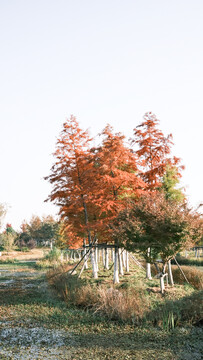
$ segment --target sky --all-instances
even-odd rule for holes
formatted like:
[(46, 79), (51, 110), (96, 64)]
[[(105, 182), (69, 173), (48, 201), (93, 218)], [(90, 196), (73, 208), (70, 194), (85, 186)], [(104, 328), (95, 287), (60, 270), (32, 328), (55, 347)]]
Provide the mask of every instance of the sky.
[(202, 157), (203, 113), (202, 109), (203, 83), (203, 0), (27, 0), (0, 0), (0, 165), (1, 169), (0, 184), (0, 203), (6, 203), (8, 209), (5, 221), (10, 223), (17, 231), (24, 219), (29, 221), (32, 215), (56, 215), (58, 210), (52, 203), (43, 203), (51, 191), (51, 186), (43, 177), (49, 174), (54, 160), (53, 155), (57, 137), (62, 129), (62, 125), (71, 114), (75, 115), (83, 130), (88, 128), (94, 137), (109, 122), (116, 131), (122, 131), (128, 137), (132, 136), (133, 130), (142, 120), (145, 112), (152, 111), (160, 121), (160, 129), (166, 134), (172, 133), (174, 138), (173, 155), (180, 157), (186, 168), (183, 175), (181, 183), (185, 188), (190, 204), (195, 207), (203, 200), (202, 191)]

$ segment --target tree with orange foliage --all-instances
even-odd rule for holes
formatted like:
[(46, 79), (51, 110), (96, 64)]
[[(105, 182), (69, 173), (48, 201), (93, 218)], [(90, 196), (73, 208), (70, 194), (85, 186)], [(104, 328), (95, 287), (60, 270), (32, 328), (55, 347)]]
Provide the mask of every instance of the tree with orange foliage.
[[(134, 138), (132, 142), (138, 144), (139, 148), (136, 153), (142, 162), (141, 171), (140, 175), (146, 183), (149, 191), (153, 191), (156, 190), (162, 186), (162, 181), (168, 167), (176, 169), (176, 176), (177, 180), (181, 175), (180, 171), (185, 167), (179, 165), (180, 163), (180, 159), (174, 156), (170, 158), (171, 150), (171, 146), (173, 145), (172, 138), (172, 133), (165, 137), (162, 131), (158, 129), (159, 120), (157, 118), (152, 112), (149, 112), (144, 115), (144, 121), (134, 129)], [(146, 274), (147, 278), (151, 279), (151, 272), (149, 263), (147, 263)], [(150, 256), (150, 247), (148, 250), (148, 256)]]
[(94, 165), (94, 170), (95, 174), (93, 178), (92, 188), (94, 188), (94, 195), (93, 202), (96, 204), (98, 212), (98, 229), (100, 224), (103, 232), (107, 230), (109, 222), (126, 206), (126, 199), (130, 197), (137, 198), (142, 194), (145, 187), (145, 183), (138, 175), (138, 160), (136, 154), (129, 149), (124, 142), (126, 137), (120, 133), (113, 133), (113, 128), (109, 125), (107, 125), (102, 132), (103, 139), (101, 145), (96, 148), (92, 149)]
[[(66, 238), (71, 240), (69, 244), (72, 247), (77, 247), (82, 244), (82, 239), (87, 236), (90, 246), (92, 243), (92, 235), (94, 235), (94, 231), (89, 220), (92, 209), (92, 205), (91, 196), (92, 192), (91, 187), (91, 172), (93, 164), (91, 160), (90, 145), (91, 140), (87, 131), (83, 131), (73, 115), (63, 125), (63, 129), (57, 141), (57, 146), (54, 154), (56, 161), (51, 170), (51, 175), (45, 178), (54, 186), (51, 194), (48, 199), (60, 207), (59, 213), (65, 226)], [(93, 252), (91, 250), (91, 256), (93, 268), (93, 275), (96, 279), (97, 275)]]
[(51, 174), (45, 178), (53, 185), (53, 189), (48, 199), (60, 207), (59, 213), (66, 226), (67, 230), (74, 236), (76, 242), (79, 235), (84, 236), (84, 232), (87, 232), (89, 243), (91, 243), (91, 230), (89, 224), (88, 214), (89, 202), (89, 191), (90, 187), (88, 175), (91, 167), (90, 156), (90, 149), (89, 145), (91, 140), (87, 132), (80, 129), (79, 125), (74, 116), (71, 116), (63, 125), (63, 129), (57, 141), (56, 150), (54, 154), (56, 161), (51, 170)]
[(149, 112), (144, 115), (144, 121), (134, 129), (134, 137), (132, 142), (138, 144), (139, 148), (136, 153), (142, 162), (141, 171), (141, 175), (143, 179), (147, 184), (149, 190), (154, 190), (161, 186), (161, 180), (166, 170), (166, 166), (175, 167), (177, 170), (176, 176), (180, 177), (181, 175), (180, 171), (185, 167), (179, 166), (180, 162), (180, 159), (174, 156), (170, 158), (171, 150), (171, 146), (173, 145), (172, 138), (172, 133), (165, 137), (162, 131), (157, 128), (159, 121), (156, 117), (152, 112)]
[[(107, 125), (102, 133), (103, 139), (101, 145), (95, 149), (92, 150), (94, 154), (94, 164), (95, 174), (92, 185), (94, 190), (94, 196), (93, 201), (96, 205), (98, 221), (97, 222), (97, 229), (100, 233), (103, 241), (108, 241), (112, 242), (113, 240), (109, 226), (110, 222), (116, 217), (119, 212), (126, 207), (126, 199), (133, 198), (138, 198), (142, 194), (145, 187), (145, 184), (141, 178), (137, 176), (138, 170), (137, 163), (138, 161), (136, 155), (125, 145), (124, 141), (125, 137), (120, 133), (114, 134), (111, 126)], [(118, 245), (115, 240), (114, 282), (118, 282)]]

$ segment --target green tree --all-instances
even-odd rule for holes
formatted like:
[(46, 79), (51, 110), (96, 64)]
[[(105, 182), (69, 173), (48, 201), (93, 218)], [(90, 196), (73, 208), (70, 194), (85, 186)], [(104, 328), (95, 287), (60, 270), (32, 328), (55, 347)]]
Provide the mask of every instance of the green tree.
[(178, 171), (176, 167), (174, 167), (167, 165), (165, 173), (163, 176), (162, 181), (162, 187), (161, 185), (160, 189), (163, 189), (166, 199), (174, 200), (175, 201), (180, 203), (184, 201), (185, 200), (185, 196), (183, 192), (183, 189), (178, 187), (179, 183), (180, 183), (179, 178)]
[[(176, 253), (189, 246), (193, 246), (202, 238), (203, 228), (202, 216), (196, 211), (191, 210), (185, 204), (184, 206), (180, 205), (176, 202), (166, 199), (164, 193), (156, 192), (157, 193), (145, 195), (136, 203), (131, 203), (128, 208), (119, 214), (113, 226), (114, 233), (114, 237), (119, 239), (120, 244), (130, 251), (140, 251), (144, 256), (148, 263), (153, 263), (160, 255), (163, 262), (163, 272), (164, 274), (166, 264)], [(149, 254), (148, 252), (149, 246), (151, 250)]]

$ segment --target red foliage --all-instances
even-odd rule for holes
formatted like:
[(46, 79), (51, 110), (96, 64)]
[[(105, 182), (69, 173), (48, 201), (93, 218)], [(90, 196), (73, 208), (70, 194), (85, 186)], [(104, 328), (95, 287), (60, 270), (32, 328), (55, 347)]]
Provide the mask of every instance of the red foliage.
[(175, 166), (178, 170), (178, 176), (181, 176), (180, 170), (184, 168), (183, 166), (179, 166), (180, 162), (180, 159), (174, 156), (172, 157), (169, 156), (171, 152), (171, 146), (173, 145), (172, 138), (172, 134), (169, 134), (166, 138), (164, 135), (157, 127), (159, 121), (153, 113), (149, 112), (144, 115), (144, 121), (134, 129), (134, 136), (133, 143), (139, 144), (139, 149), (135, 152), (142, 162), (141, 173), (142, 178), (148, 185), (148, 189), (153, 190), (160, 186), (160, 181), (164, 174), (166, 169), (166, 165)]

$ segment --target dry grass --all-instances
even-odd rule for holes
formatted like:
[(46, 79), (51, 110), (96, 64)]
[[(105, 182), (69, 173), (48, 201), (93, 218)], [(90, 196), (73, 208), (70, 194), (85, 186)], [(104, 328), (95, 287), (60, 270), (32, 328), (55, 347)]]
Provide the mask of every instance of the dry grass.
[[(197, 267), (187, 266), (181, 266), (181, 268), (183, 271), (185, 275), (188, 280), (190, 285), (192, 285), (195, 289), (202, 290), (203, 288), (203, 272), (199, 269)], [(183, 284), (186, 282), (182, 274), (177, 266), (172, 266), (173, 276), (174, 278), (174, 282), (178, 284)]]
[(130, 288), (121, 288), (117, 289), (113, 286), (107, 283), (103, 284), (89, 283), (87, 279), (79, 279), (75, 276), (68, 274), (69, 266), (62, 266), (57, 269), (50, 270), (47, 275), (49, 283), (53, 286), (66, 302), (75, 306), (87, 309), (91, 308), (94, 313), (98, 313), (106, 316), (110, 319), (130, 322), (135, 324), (139, 323), (144, 314), (149, 308), (149, 299), (144, 292), (144, 289), (139, 288), (137, 289), (129, 287)]
[(7, 252), (2, 252), (2, 256), (0, 257), (0, 261), (4, 261), (13, 260), (23, 261), (36, 260), (42, 259), (49, 250), (48, 250), (44, 248), (36, 248), (26, 252), (16, 251), (12, 251), (7, 254)]

